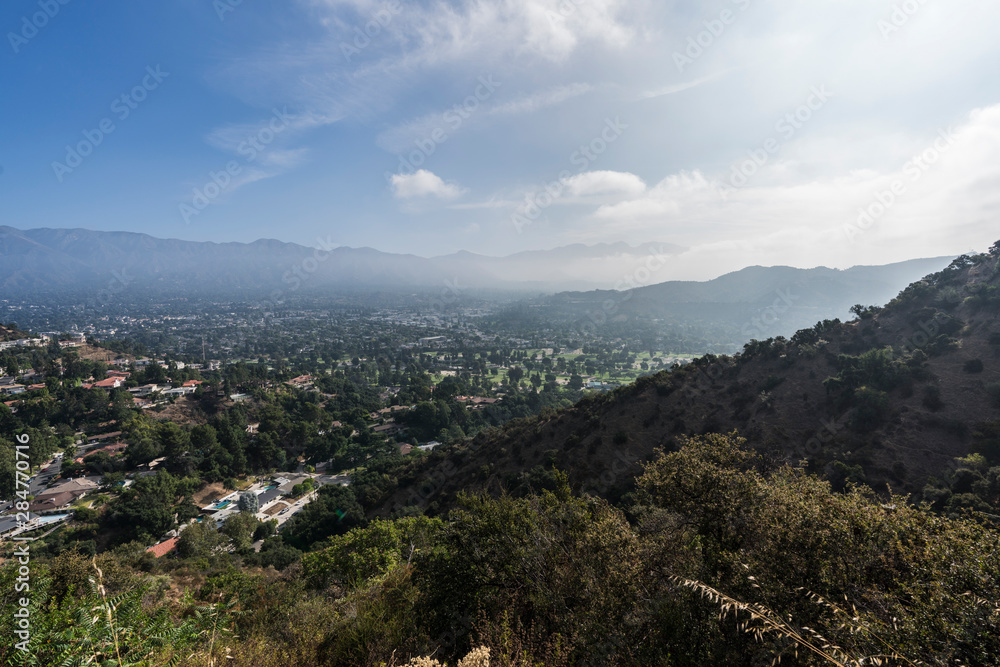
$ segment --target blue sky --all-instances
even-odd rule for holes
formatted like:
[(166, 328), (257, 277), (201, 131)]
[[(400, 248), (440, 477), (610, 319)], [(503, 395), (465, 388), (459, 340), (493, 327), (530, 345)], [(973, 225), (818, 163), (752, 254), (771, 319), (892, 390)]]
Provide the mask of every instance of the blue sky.
[(0, 8), (0, 88), (3, 92), (0, 156), (0, 225), (139, 231), (162, 237), (222, 241), (274, 238), (316, 246), (318, 239), (428, 256), (460, 250), (499, 254), (576, 243), (668, 241), (690, 247), (661, 278), (705, 278), (750, 264), (853, 266), (984, 249), (999, 237), (996, 216), (1000, 176), (1000, 80), (996, 76), (1000, 6), (968, 0), (865, 0), (666, 2), (659, 0), (170, 0), (7, 0)]

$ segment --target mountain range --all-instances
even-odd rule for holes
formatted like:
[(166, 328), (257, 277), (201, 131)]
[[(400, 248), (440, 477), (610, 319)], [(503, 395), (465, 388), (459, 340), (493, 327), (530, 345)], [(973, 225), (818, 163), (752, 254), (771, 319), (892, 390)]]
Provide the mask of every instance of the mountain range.
[(139, 233), (43, 228), (24, 231), (0, 226), (0, 287), (7, 296), (62, 289), (98, 289), (113, 281), (151, 289), (181, 290), (190, 294), (212, 290), (265, 291), (304, 287), (368, 288), (435, 287), (457, 283), (463, 287), (547, 291), (594, 288), (613, 285), (615, 277), (651, 251), (668, 257), (684, 250), (672, 244), (647, 244), (635, 247), (626, 244), (572, 245), (551, 250), (522, 252), (506, 257), (492, 257), (463, 252), (431, 258), (382, 252), (374, 249), (327, 246), (319, 249), (265, 238), (251, 243), (215, 243), (162, 239)]
[[(333, 247), (315, 248), (268, 239), (247, 243), (217, 243), (162, 239), (139, 233), (43, 228), (24, 231), (0, 225), (0, 290), (8, 297), (61, 289), (99, 289), (113, 282), (154, 290), (158, 288), (194, 294), (226, 290), (250, 293), (292, 288), (436, 288), (453, 283), (465, 288), (505, 289), (553, 293), (566, 290), (622, 289), (630, 286), (629, 276), (641, 278), (651, 257), (662, 265), (686, 249), (669, 243), (575, 245), (494, 257), (464, 251), (430, 258), (384, 252), (370, 248)], [(786, 267), (753, 267), (705, 283), (671, 282), (636, 289), (621, 314), (644, 312), (654, 317), (659, 307), (688, 318), (690, 304), (746, 304), (759, 308), (778, 289), (796, 289), (818, 309), (827, 298), (839, 303), (860, 297), (858, 290), (874, 290), (868, 301), (880, 301), (920, 276), (947, 263), (947, 258), (937, 258), (878, 267), (858, 267), (845, 271), (826, 269), (799, 270)], [(551, 301), (555, 313), (562, 306), (599, 304), (618, 291), (562, 294)], [(828, 295), (814, 302), (811, 297), (816, 291)]]

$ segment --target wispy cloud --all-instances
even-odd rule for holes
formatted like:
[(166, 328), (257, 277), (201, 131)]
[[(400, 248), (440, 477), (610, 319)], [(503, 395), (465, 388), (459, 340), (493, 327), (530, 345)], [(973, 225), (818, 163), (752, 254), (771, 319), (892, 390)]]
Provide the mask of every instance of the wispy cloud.
[(494, 106), (488, 111), (492, 115), (511, 115), (531, 113), (542, 109), (560, 104), (566, 101), (585, 94), (595, 89), (593, 85), (586, 83), (575, 83), (529, 95), (523, 96), (508, 102)]
[(717, 79), (728, 72), (723, 71), (706, 76), (690, 81), (673, 84), (658, 88), (648, 90), (643, 92), (639, 96), (640, 100), (651, 99), (671, 95), (691, 89), (713, 80)]

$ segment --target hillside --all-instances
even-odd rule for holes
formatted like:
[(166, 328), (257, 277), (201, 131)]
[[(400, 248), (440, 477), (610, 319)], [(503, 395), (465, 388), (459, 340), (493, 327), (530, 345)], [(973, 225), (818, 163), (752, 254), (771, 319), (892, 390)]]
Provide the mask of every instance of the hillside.
[[(433, 513), (451, 507), (459, 491), (480, 488), (517, 494), (552, 486), (552, 468), (567, 471), (572, 489), (618, 499), (631, 490), (634, 476), (659, 448), (674, 450), (681, 436), (737, 430), (772, 463), (807, 461), (808, 470), (823, 473), (840, 489), (849, 481), (866, 483), (880, 492), (905, 492), (953, 512), (966, 505), (996, 511), (999, 488), (984, 477), (987, 467), (1000, 465), (1000, 242), (987, 254), (961, 257), (945, 269), (910, 285), (884, 308), (859, 309), (860, 317), (851, 322), (825, 321), (792, 336), (751, 343), (736, 357), (705, 357), (686, 367), (648, 377), (606, 395), (591, 397), (566, 410), (508, 424), (503, 430), (482, 434), (466, 444), (437, 452), (413, 467), (371, 513), (385, 515), (416, 505)], [(974, 453), (983, 455), (957, 465), (954, 459)]]
[(22, 339), (31, 336), (27, 333), (19, 330), (17, 328), (0, 325), (0, 342)]

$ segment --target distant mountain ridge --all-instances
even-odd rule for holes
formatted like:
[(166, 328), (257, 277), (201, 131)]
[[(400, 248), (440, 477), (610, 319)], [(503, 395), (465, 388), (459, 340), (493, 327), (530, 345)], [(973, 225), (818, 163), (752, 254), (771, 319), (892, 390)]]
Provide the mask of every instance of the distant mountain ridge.
[(858, 266), (842, 270), (823, 267), (804, 269), (782, 266), (770, 267), (752, 266), (706, 282), (673, 281), (621, 291), (603, 290), (561, 293), (542, 299), (534, 310), (536, 316), (545, 320), (575, 323), (581, 327), (597, 326), (609, 322), (655, 322), (671, 324), (708, 324), (726, 327), (745, 340), (790, 334), (824, 319), (848, 317), (851, 306), (886, 303), (896, 296), (902, 288), (948, 266), (953, 256), (912, 260), (880, 266)]
[(595, 266), (605, 261), (604, 275), (615, 276), (613, 263), (647, 252), (677, 253), (684, 249), (670, 244), (647, 244), (635, 248), (626, 244), (573, 245), (544, 251), (528, 251), (505, 257), (492, 257), (466, 252), (428, 259), (409, 254), (386, 253), (372, 248), (331, 247), (318, 249), (266, 238), (250, 243), (217, 243), (162, 239), (139, 233), (46, 228), (22, 230), (0, 226), (0, 289), (11, 295), (43, 290), (99, 288), (109, 282), (132, 283), (146, 287), (174, 288), (197, 293), (219, 288), (250, 291), (312, 287), (439, 287), (456, 282), (464, 287), (522, 289), (552, 291), (595, 287), (609, 281), (586, 277), (602, 271)]
[[(383, 252), (372, 248), (335, 247), (320, 249), (268, 239), (247, 243), (218, 243), (162, 239), (141, 233), (42, 228), (24, 231), (0, 226), (0, 294), (8, 297), (67, 291), (123, 291), (129, 288), (189, 296), (236, 292), (254, 298), (275, 292), (318, 289), (384, 289), (443, 288), (516, 290), (553, 293), (568, 289), (583, 290), (616, 284), (624, 268), (653, 255), (664, 261), (686, 249), (671, 243), (570, 245), (549, 250), (519, 252), (506, 257), (491, 257), (465, 251), (431, 258)], [(627, 293), (606, 290), (565, 292), (547, 299), (539, 312), (556, 319), (587, 319), (597, 315), (605, 319), (660, 319), (666, 321), (727, 321), (737, 327), (759, 315), (768, 316), (768, 309), (784, 293), (794, 306), (789, 326), (806, 326), (858, 302), (877, 303), (886, 301), (907, 284), (947, 264), (948, 258), (933, 258), (877, 267), (857, 267), (846, 270), (753, 267), (703, 283), (674, 281), (635, 289)], [(602, 312), (609, 298), (617, 304), (612, 312)]]
[(196, 242), (157, 238), (144, 234), (125, 232), (96, 232), (80, 229), (39, 229), (23, 231), (0, 226), (0, 288), (7, 294), (68, 287), (77, 289), (96, 288), (113, 281), (150, 287), (174, 288), (196, 293), (225, 289), (260, 291), (310, 283), (317, 285), (334, 284), (345, 286), (388, 286), (402, 284), (440, 284), (446, 277), (426, 259), (410, 255), (393, 255), (366, 248), (336, 248), (326, 251), (274, 240), (259, 240), (249, 244)]

